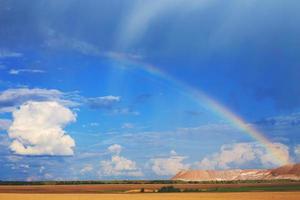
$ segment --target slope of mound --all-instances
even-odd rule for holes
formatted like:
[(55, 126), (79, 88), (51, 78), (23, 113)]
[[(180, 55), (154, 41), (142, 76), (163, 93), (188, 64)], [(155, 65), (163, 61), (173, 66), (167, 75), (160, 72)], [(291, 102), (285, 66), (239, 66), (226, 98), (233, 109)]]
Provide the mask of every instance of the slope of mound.
[(264, 180), (283, 179), (300, 180), (300, 164), (290, 164), (274, 169), (263, 169), (243, 170), (239, 169), (231, 170), (187, 170), (181, 171), (174, 176), (171, 180), (192, 181), (221, 181), (244, 180)]
[(296, 164), (293, 164), (287, 165), (271, 170), (271, 174), (275, 176), (282, 175), (295, 175), (300, 176), (300, 163)]

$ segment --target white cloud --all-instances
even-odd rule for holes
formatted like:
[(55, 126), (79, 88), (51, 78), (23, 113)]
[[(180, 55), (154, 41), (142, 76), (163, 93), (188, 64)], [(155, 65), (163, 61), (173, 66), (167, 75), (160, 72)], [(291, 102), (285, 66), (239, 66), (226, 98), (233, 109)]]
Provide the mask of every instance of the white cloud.
[(90, 164), (85, 165), (80, 171), (80, 174), (84, 175), (85, 174), (93, 171), (94, 169), (94, 167)]
[(10, 146), (10, 148), (14, 153), (22, 155), (73, 155), (73, 148), (76, 146), (74, 141), (68, 134), (67, 136), (63, 129), (65, 125), (76, 120), (76, 116), (72, 111), (56, 102), (51, 101), (41, 102), (33, 102), (31, 101), (21, 105), (19, 109), (13, 112), (13, 120), (12, 124), (8, 130), (9, 136), (13, 140)]
[(229, 145), (223, 145), (220, 150), (220, 152), (215, 154), (211, 156), (206, 157), (199, 163), (199, 167), (203, 169), (213, 169), (218, 168), (225, 169), (229, 168), (230, 163), (231, 164), (237, 164), (237, 165), (245, 163), (252, 161), (256, 159), (256, 153), (254, 149), (253, 148), (253, 144), (251, 143), (237, 143), (239, 144)]
[(45, 71), (37, 69), (11, 69), (9, 72), (9, 74), (13, 75), (17, 75), (21, 73), (45, 73)]
[[(215, 153), (202, 159), (198, 164), (197, 162), (197, 167), (203, 169), (226, 169), (230, 168), (241, 167), (254, 162), (259, 163), (265, 167), (272, 167), (281, 165), (277, 157), (276, 159), (273, 154), (265, 149), (261, 144), (255, 143), (234, 143), (236, 144), (223, 145), (218, 153)], [(286, 145), (279, 143), (273, 143), (274, 148), (283, 155), (289, 160), (290, 160), (288, 148)]]
[(151, 168), (155, 174), (163, 176), (167, 176), (174, 175), (180, 171), (186, 169), (187, 169), (191, 166), (188, 164), (184, 164), (183, 162), (186, 158), (187, 157), (177, 155), (177, 153), (173, 150), (170, 152), (170, 156), (165, 158), (155, 158), (150, 160), (151, 166), (152, 164)]
[[(283, 157), (284, 158), (279, 158), (273, 155), (274, 154), (269, 151), (266, 151), (266, 150), (259, 155), (260, 156), (260, 160), (263, 166), (268, 167), (274, 167), (282, 165), (282, 162), (290, 162), (293, 160), (290, 156), (289, 153), (289, 147), (281, 143), (272, 143), (274, 150), (276, 150), (276, 155), (279, 155)], [(285, 160), (280, 160), (283, 159)], [(287, 163), (283, 163), (285, 164)]]
[(20, 168), (24, 168), (29, 169), (31, 167), (27, 164), (23, 164), (19, 165)]
[[(113, 109), (116, 104), (121, 101), (121, 97), (117, 96), (107, 95), (109, 96), (93, 97), (90, 98), (81, 96), (76, 92), (64, 92), (54, 89), (50, 89), (32, 88), (34, 89), (26, 88), (17, 88), (15, 89), (8, 89), (0, 92), (0, 113), (7, 112), (11, 112), (15, 110), (19, 106), (24, 103), (28, 101), (55, 101), (65, 106), (72, 107), (76, 107), (80, 105), (85, 104), (93, 108), (98, 109), (102, 108), (103, 109)], [(118, 113), (123, 114), (138, 114), (133, 111), (127, 108), (120, 108)], [(116, 113), (116, 110), (112, 110), (113, 113)]]
[(84, 55), (95, 56), (102, 56), (115, 59), (120, 59), (120, 58), (124, 59), (124, 58), (137, 60), (142, 58), (144, 57), (139, 54), (135, 53), (130, 53), (119, 51), (101, 51), (99, 47), (99, 46), (93, 44), (88, 41), (80, 39), (81, 38), (71, 38), (56, 31), (48, 27), (45, 30), (49, 37), (44, 44), (44, 46), (49, 48), (62, 51), (61, 50), (73, 51)]
[[(118, 52), (114, 51), (109, 51), (104, 54), (106, 57), (111, 58), (117, 60), (139, 60), (143, 59), (143, 56), (141, 54), (133, 53)], [(122, 69), (125, 69), (129, 66), (118, 66)]]
[(122, 150), (122, 146), (118, 144), (113, 144), (115, 145), (112, 145), (108, 147), (108, 151), (114, 154), (120, 154)]
[(122, 126), (123, 129), (130, 129), (134, 128), (134, 124), (130, 123), (124, 123)]
[(137, 170), (136, 163), (133, 161), (121, 156), (117, 155), (113, 155), (111, 159), (112, 160), (107, 160), (101, 161), (101, 165), (102, 173), (105, 175), (111, 175), (115, 176), (122, 175), (128, 175), (129, 172), (134, 172)]
[(3, 130), (7, 130), (9, 127), (11, 123), (11, 120), (7, 119), (0, 119), (0, 131)]
[(23, 55), (23, 54), (16, 52), (11, 51), (3, 49), (1, 49), (0, 52), (0, 58), (4, 58), (17, 57), (22, 57)]
[(294, 152), (298, 158), (299, 156), (300, 158), (300, 145), (298, 145), (294, 147)]
[(8, 160), (12, 162), (18, 162), (22, 160), (23, 159), (22, 156), (12, 155), (10, 155), (6, 157), (7, 159)]
[(43, 167), (42, 165), (39, 169), (39, 173), (43, 173), (45, 169), (44, 165)]
[(234, 127), (232, 125), (220, 123), (213, 123), (211, 124), (207, 124), (196, 127), (188, 127), (178, 128), (177, 131), (178, 133), (187, 134), (195, 134), (212, 133), (219, 133), (224, 134), (224, 132), (228, 133), (237, 132), (238, 130)]
[(88, 125), (95, 127), (95, 126), (99, 126), (99, 123), (97, 122), (92, 122)]
[(54, 49), (65, 50), (69, 50), (77, 52), (86, 55), (101, 56), (102, 54), (98, 48), (98, 47), (88, 42), (80, 40), (81, 39), (75, 38), (71, 38), (62, 34), (58, 33), (52, 29), (48, 28), (47, 27), (47, 32), (49, 36), (49, 39), (45, 41), (45, 46)]
[(104, 160), (100, 162), (101, 170), (99, 174), (105, 176), (142, 176), (143, 174), (137, 166), (135, 162), (125, 157), (119, 155), (121, 152), (122, 148), (119, 144), (115, 144), (108, 147), (108, 151), (112, 153), (113, 154), (110, 160)]
[(176, 156), (177, 154), (178, 153), (174, 150), (171, 150), (170, 153), (172, 156)]

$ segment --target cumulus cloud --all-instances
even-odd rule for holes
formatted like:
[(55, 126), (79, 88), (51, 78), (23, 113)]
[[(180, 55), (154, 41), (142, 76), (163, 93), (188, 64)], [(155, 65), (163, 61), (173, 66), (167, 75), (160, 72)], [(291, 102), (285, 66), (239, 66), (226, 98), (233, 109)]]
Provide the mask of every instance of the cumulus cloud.
[(114, 96), (111, 95), (107, 96), (91, 98), (88, 98), (87, 101), (88, 104), (91, 108), (96, 109), (102, 108), (107, 109), (111, 109), (116, 103), (120, 102), (121, 98), (118, 96)]
[(21, 73), (45, 73), (45, 71), (37, 69), (11, 69), (9, 72), (9, 74), (13, 75), (17, 75)]
[(119, 144), (115, 144), (108, 147), (108, 151), (112, 153), (111, 159), (109, 160), (104, 160), (100, 162), (101, 170), (98, 174), (105, 176), (142, 176), (143, 174), (139, 168), (137, 167), (136, 162), (129, 159), (125, 157), (119, 155), (121, 152), (122, 148)]
[[(234, 143), (236, 144), (223, 145), (218, 153), (215, 153), (204, 158), (198, 163), (197, 162), (197, 167), (203, 169), (225, 169), (238, 167), (242, 167), (252, 163), (258, 163), (265, 167), (274, 167), (280, 165), (278, 158), (275, 158), (273, 154), (265, 149), (261, 144), (255, 143)], [(280, 143), (273, 143), (274, 148), (283, 155), (289, 160), (290, 160), (289, 152), (289, 148), (285, 145)]]
[(122, 150), (122, 146), (118, 144), (113, 144), (115, 145), (112, 145), (108, 147), (108, 151), (114, 154), (120, 154)]
[(8, 89), (2, 92), (0, 92), (0, 112), (11, 112), (17, 108), (15, 107), (17, 107), (24, 103), (28, 101), (54, 101), (58, 102), (63, 105), (70, 106), (74, 106), (79, 104), (72, 100), (69, 94), (66, 94), (58, 90), (52, 89), (45, 89), (35, 88), (31, 89), (27, 88), (18, 88), (16, 89)]
[[(276, 167), (282, 165), (282, 162), (292, 162), (294, 160), (290, 157), (289, 152), (289, 147), (281, 143), (273, 143), (273, 149), (276, 150), (276, 155), (284, 156), (283, 157), (284, 160), (280, 160), (283, 158), (279, 158), (275, 156), (270, 152), (269, 151), (265, 151), (261, 154), (257, 156), (260, 156), (260, 160), (263, 166), (268, 167)], [(285, 164), (287, 163), (283, 163)]]
[(73, 149), (75, 146), (75, 142), (63, 129), (67, 124), (76, 120), (75, 114), (70, 110), (57, 102), (52, 101), (38, 102), (31, 101), (21, 105), (18, 109), (13, 112), (13, 121), (8, 130), (9, 137), (13, 140), (9, 148), (16, 154), (25, 155), (61, 155), (59, 156), (73, 155)]
[(169, 176), (174, 175), (180, 171), (186, 169), (187, 169), (191, 166), (188, 164), (184, 164), (183, 162), (186, 158), (187, 157), (177, 155), (177, 154), (174, 150), (170, 152), (170, 156), (169, 157), (159, 158), (155, 158), (150, 160), (152, 170), (155, 174), (163, 176)]
[(142, 174), (140, 173), (138, 173), (137, 169), (136, 164), (135, 162), (124, 157), (116, 155), (115, 155), (113, 156), (112, 156), (111, 160), (107, 160), (101, 161), (101, 165), (102, 173), (109, 176), (111, 175), (115, 176), (124, 175), (136, 175), (138, 176)]
[(80, 174), (84, 175), (85, 174), (93, 171), (94, 169), (94, 167), (90, 164), (85, 165), (80, 171)]

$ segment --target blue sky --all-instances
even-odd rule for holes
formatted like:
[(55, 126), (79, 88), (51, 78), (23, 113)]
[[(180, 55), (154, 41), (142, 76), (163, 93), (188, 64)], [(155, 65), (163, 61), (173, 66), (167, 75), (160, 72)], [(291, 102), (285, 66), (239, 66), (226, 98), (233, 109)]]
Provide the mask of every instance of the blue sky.
[[(300, 91), (299, 87), (300, 73), (300, 40), (299, 13), (300, 3), (296, 1), (264, 0), (229, 1), (213, 0), (161, 0), (150, 2), (136, 0), (128, 1), (60, 1), (34, 0), (29, 2), (0, 1), (0, 180), (76, 180), (99, 179), (166, 179), (183, 169), (267, 168), (279, 166), (275, 159), (261, 144), (217, 113), (202, 100), (194, 98), (187, 88), (201, 91), (244, 119), (247, 124), (257, 129), (292, 162), (300, 162)], [(163, 75), (146, 70), (147, 66), (152, 66)]]

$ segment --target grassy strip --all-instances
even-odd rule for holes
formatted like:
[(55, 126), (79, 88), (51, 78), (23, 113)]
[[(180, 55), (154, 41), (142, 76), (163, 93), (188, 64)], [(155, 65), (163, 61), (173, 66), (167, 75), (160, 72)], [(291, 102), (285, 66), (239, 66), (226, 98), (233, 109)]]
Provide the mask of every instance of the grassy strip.
[(179, 192), (244, 192), (271, 191), (300, 191), (300, 185), (288, 185), (284, 186), (257, 186), (230, 188), (219, 188), (199, 189), (179, 189), (172, 186), (168, 186), (160, 188), (157, 192), (160, 193)]
[(253, 187), (249, 187), (231, 188), (217, 188), (214, 190), (212, 191), (219, 192), (243, 192), (260, 191), (298, 191), (300, 190), (300, 186), (299, 185), (293, 186), (294, 185), (290, 185), (288, 186), (271, 186)]

